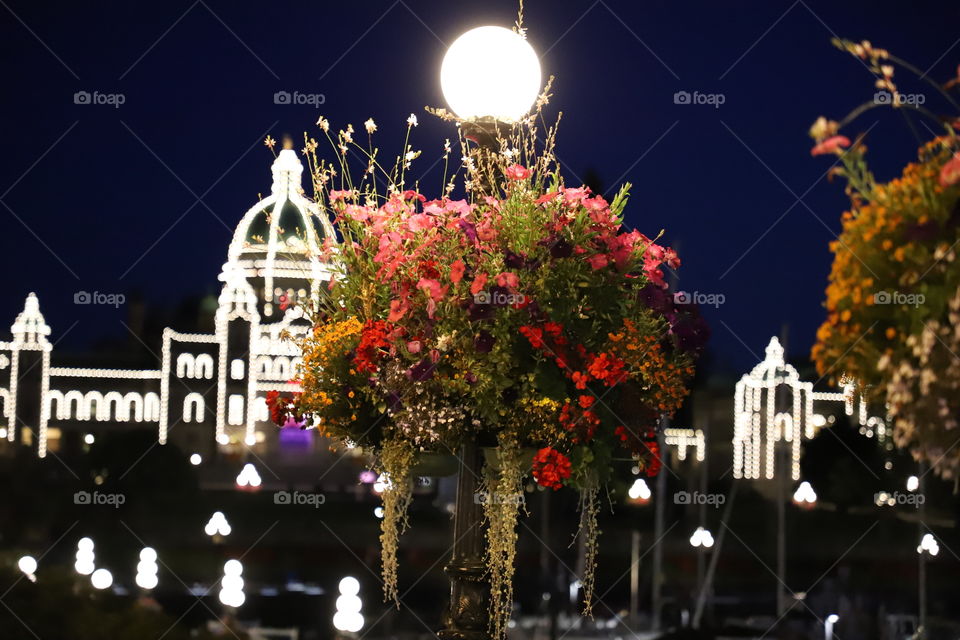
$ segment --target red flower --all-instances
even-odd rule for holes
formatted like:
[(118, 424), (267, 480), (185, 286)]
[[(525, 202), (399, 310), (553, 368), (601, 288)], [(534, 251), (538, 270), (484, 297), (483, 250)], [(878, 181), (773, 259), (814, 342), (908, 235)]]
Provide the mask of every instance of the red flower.
[(611, 387), (626, 380), (625, 363), (624, 361), (608, 353), (602, 353), (597, 356), (591, 356), (587, 369), (589, 374), (598, 380), (603, 381), (605, 385)]
[(580, 406), (585, 409), (589, 409), (595, 402), (595, 397), (586, 395), (581, 395), (578, 399)]
[(391, 331), (390, 325), (383, 321), (367, 321), (361, 332), (361, 338), (353, 359), (358, 371), (373, 373), (378, 370), (377, 361), (382, 354), (382, 350), (390, 346), (389, 335)]
[(956, 184), (960, 179), (960, 153), (956, 153), (952, 158), (945, 163), (940, 172), (939, 179), (941, 186), (946, 187)]
[(465, 269), (465, 265), (463, 261), (458, 258), (451, 266), (450, 279), (454, 284), (458, 283), (462, 280), (464, 273)]
[(851, 143), (847, 136), (837, 135), (826, 139), (814, 146), (811, 151), (811, 155), (814, 156), (831, 153), (836, 153), (841, 152), (843, 147), (848, 147)]
[(569, 458), (548, 446), (539, 450), (533, 458), (533, 476), (539, 485), (556, 490), (563, 486), (563, 481), (571, 476), (571, 464)]
[(532, 171), (518, 164), (513, 164), (505, 170), (506, 176), (511, 180), (524, 180), (530, 177)]
[(519, 328), (519, 332), (527, 338), (533, 348), (540, 349), (544, 347), (543, 334), (543, 330), (541, 329), (525, 325)]
[(604, 254), (596, 254), (589, 257), (588, 260), (591, 266), (594, 270), (598, 270), (607, 266), (608, 266), (609, 262), (608, 257)]

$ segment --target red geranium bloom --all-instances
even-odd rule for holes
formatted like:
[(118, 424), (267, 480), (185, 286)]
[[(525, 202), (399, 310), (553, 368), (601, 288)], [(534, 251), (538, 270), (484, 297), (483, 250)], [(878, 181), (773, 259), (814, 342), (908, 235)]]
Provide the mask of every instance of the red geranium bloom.
[(539, 485), (556, 490), (563, 486), (563, 481), (571, 476), (571, 464), (569, 459), (563, 454), (549, 447), (545, 447), (539, 450), (533, 458), (533, 476)]

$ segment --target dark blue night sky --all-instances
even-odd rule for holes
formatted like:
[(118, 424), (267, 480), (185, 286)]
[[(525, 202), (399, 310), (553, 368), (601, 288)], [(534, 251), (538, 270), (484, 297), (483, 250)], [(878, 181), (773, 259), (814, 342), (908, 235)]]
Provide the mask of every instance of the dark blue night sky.
[[(301, 137), (323, 113), (336, 126), (376, 119), (382, 153), (399, 151), (408, 113), (419, 115), (413, 146), (424, 150), (420, 172), (432, 163), (452, 129), (423, 112), (424, 105), (444, 106), (437, 76), (445, 45), (466, 29), (483, 24), (512, 25), (516, 5), (511, 1), (261, 2), (71, 2), (0, 1), (4, 131), (0, 184), (5, 289), (0, 306), (0, 325), (9, 326), (29, 291), (36, 291), (59, 350), (85, 350), (102, 338), (125, 335), (126, 309), (73, 305), (74, 292), (141, 293), (151, 310), (174, 306), (183, 297), (214, 293), (233, 227), (261, 192), (268, 191), (271, 154), (260, 144), (265, 135)], [(708, 309), (715, 364), (739, 372), (755, 363), (768, 339), (789, 323), (792, 352), (806, 354), (823, 314), (821, 304), (831, 256), (827, 250), (846, 202), (840, 185), (823, 179), (831, 159), (810, 157), (807, 127), (821, 114), (838, 119), (873, 95), (872, 77), (856, 60), (830, 46), (830, 36), (872, 40), (943, 81), (955, 73), (960, 56), (960, 2), (731, 2), (527, 1), (526, 26), (545, 73), (557, 76), (551, 108), (564, 111), (558, 151), (570, 183), (594, 174), (609, 191), (624, 180), (635, 184), (627, 222), (653, 237), (662, 228), (683, 259), (680, 288), (726, 297), (723, 306)], [(870, 154), (879, 177), (885, 178), (913, 156), (917, 143), (902, 117), (890, 110), (872, 110), (846, 133), (869, 130)], [(322, 107), (274, 104), (277, 91), (324, 95)], [(677, 91), (723, 94), (722, 106), (673, 103)], [(73, 103), (77, 91), (124, 95), (122, 106)], [(438, 191), (441, 177), (437, 170), (424, 177), (423, 191)], [(898, 70), (904, 91), (923, 89)], [(927, 107), (944, 110), (929, 91)]]

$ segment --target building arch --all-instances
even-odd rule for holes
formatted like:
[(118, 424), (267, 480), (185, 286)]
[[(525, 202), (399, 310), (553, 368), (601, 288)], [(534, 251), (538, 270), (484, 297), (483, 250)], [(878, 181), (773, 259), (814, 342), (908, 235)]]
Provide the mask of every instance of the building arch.
[(203, 417), (205, 405), (203, 395), (193, 392), (188, 394), (184, 399), (183, 410), (183, 422), (187, 423), (194, 422), (198, 423), (203, 422)]

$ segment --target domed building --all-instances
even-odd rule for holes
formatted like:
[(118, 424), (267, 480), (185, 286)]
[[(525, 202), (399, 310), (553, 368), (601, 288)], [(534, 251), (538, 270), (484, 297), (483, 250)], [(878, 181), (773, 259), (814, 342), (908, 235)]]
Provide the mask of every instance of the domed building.
[[(269, 391), (299, 391), (298, 384), (291, 382), (301, 358), (295, 342), (282, 336), (303, 336), (311, 327), (304, 310), (311, 308), (330, 278), (330, 266), (320, 258), (324, 242), (336, 240), (332, 224), (302, 192), (303, 165), (293, 149), (283, 149), (273, 163), (271, 193), (247, 211), (236, 228), (219, 280), (223, 283), (218, 300), (214, 334), (182, 333), (168, 327), (163, 332), (159, 368), (147, 370), (113, 369), (56, 366), (56, 358), (37, 296), (31, 293), (11, 329), (12, 341), (0, 343), (0, 401), (3, 405), (0, 438), (33, 447), (41, 458), (85, 434), (144, 427), (156, 428), (159, 443), (175, 442), (185, 451), (207, 455), (221, 448), (268, 448), (277, 435), (264, 400)], [(76, 297), (80, 304), (91, 295), (81, 291)]]

